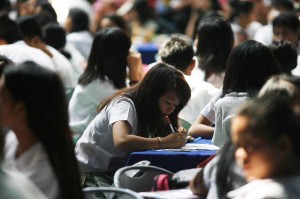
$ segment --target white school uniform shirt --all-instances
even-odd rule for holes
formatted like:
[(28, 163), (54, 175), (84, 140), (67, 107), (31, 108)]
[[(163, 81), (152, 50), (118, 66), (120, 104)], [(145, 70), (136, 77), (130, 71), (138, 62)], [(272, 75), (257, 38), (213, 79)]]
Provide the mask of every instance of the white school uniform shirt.
[(12, 131), (9, 131), (5, 138), (5, 160), (10, 166), (23, 174), (35, 184), (42, 192), (47, 198), (52, 199), (59, 199), (60, 195), (58, 182), (55, 174), (50, 163), (48, 156), (44, 148), (40, 142), (38, 142), (22, 154), (16, 158), (16, 152), (18, 145), (18, 141), (15, 135)]
[(14, 43), (5, 45), (0, 45), (0, 55), (3, 55), (7, 57), (13, 61), (14, 63), (18, 64), (22, 63), (26, 61), (32, 61), (40, 65), (53, 71), (56, 71), (55, 68), (54, 64), (49, 56), (45, 53), (39, 49), (31, 47), (24, 42), (24, 41), (21, 40)]
[(80, 168), (82, 172), (104, 172), (115, 171), (120, 168), (124, 166), (126, 161), (128, 157), (128, 153), (122, 151), (116, 148), (114, 144), (112, 131), (112, 127), (115, 122), (120, 121), (127, 121), (132, 128), (132, 134), (137, 134), (137, 117), (136, 110), (134, 104), (132, 100), (126, 97), (118, 97), (105, 107), (94, 119), (89, 125), (77, 143), (75, 149), (76, 156), (79, 163)]
[(72, 65), (73, 72), (74, 76), (74, 81), (77, 85), (79, 77), (83, 74), (84, 70), (85, 66), (86, 68), (87, 61), (84, 57), (74, 46), (74, 45), (69, 42), (67, 42), (64, 48), (65, 51), (69, 53), (70, 53), (71, 57), (69, 60)]
[(97, 114), (97, 108), (101, 101), (102, 101), (117, 91), (111, 81), (107, 80), (102, 80), (97, 78), (87, 85), (83, 86), (78, 84), (75, 89), (69, 103), (69, 117), (70, 119), (69, 124), (72, 130), (79, 136), (81, 135), (89, 124), (94, 118)]
[(283, 177), (275, 179), (269, 179), (255, 180), (235, 190), (229, 192), (227, 195), (230, 199), (263, 199), (267, 198), (278, 199), (299, 199), (300, 197), (300, 176), (292, 176), (290, 177)]
[(212, 139), (212, 143), (217, 146), (222, 147), (227, 141), (231, 139), (230, 135), (230, 131), (227, 131), (226, 127), (227, 127), (224, 123), (224, 122), (227, 118), (228, 117), (234, 115), (237, 108), (241, 106), (244, 102), (249, 99), (248, 94), (244, 92), (233, 92), (226, 94), (224, 97), (219, 99), (215, 104), (215, 124), (214, 133)]
[(90, 32), (85, 30), (85, 31), (72, 32), (72, 33), (67, 34), (66, 39), (66, 40), (74, 45), (80, 52), (85, 58), (86, 59), (88, 59), (90, 54), (91, 49), (93, 41), (93, 37), (91, 33)]
[(12, 170), (9, 168), (5, 168), (5, 162), (4, 165), (1, 165), (0, 172), (0, 198), (7, 199), (15, 199), (13, 198), (22, 199), (46, 199), (46, 197), (28, 178), (18, 171)]
[(64, 87), (69, 88), (75, 88), (77, 82), (74, 81), (74, 76), (72, 66), (68, 59), (58, 51), (52, 47), (48, 45), (46, 47), (50, 52), (52, 55), (52, 60), (55, 66), (57, 72), (61, 79), (63, 83)]
[(196, 120), (201, 111), (206, 105), (218, 90), (217, 88), (216, 88), (212, 85), (206, 82), (199, 79), (196, 79), (190, 76), (185, 75), (185, 78), (191, 89), (191, 98), (187, 105), (183, 108), (179, 114), (179, 118), (183, 119), (191, 124)]
[(219, 89), (207, 104), (202, 110), (201, 113), (201, 115), (208, 119), (212, 124), (215, 124), (215, 104), (217, 101), (221, 97), (222, 91), (223, 93), (222, 89)]
[(272, 24), (271, 23), (266, 25), (265, 25), (258, 29), (255, 34), (254, 39), (255, 40), (259, 42), (260, 42), (266, 46), (268, 46), (272, 44), (273, 30)]

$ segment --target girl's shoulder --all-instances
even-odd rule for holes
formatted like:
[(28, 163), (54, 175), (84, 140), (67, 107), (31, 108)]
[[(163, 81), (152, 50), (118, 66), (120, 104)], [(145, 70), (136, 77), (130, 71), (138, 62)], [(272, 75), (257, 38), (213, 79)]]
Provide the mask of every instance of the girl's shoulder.
[(109, 106), (111, 106), (109, 107), (123, 104), (127, 104), (131, 106), (135, 107), (134, 103), (131, 98), (130, 98), (126, 96), (120, 95), (122, 96), (118, 96), (113, 99), (110, 103)]

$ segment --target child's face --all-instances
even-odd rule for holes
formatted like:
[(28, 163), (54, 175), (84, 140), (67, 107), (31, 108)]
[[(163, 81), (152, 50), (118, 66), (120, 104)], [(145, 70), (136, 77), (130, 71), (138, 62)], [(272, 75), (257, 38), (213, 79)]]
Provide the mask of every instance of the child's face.
[(244, 170), (247, 181), (251, 181), (255, 179), (263, 179), (273, 177), (277, 171), (279, 167), (278, 154), (278, 149), (276, 149), (272, 143), (262, 138), (257, 138), (253, 136), (248, 128), (249, 119), (244, 116), (238, 116), (233, 119), (231, 128), (232, 134), (232, 139), (233, 143), (236, 147), (235, 156), (237, 162)]
[(174, 91), (171, 91), (167, 92), (160, 97), (158, 103), (159, 103), (159, 107), (162, 114), (166, 116), (170, 115), (173, 112), (180, 102), (180, 99), (179, 99)]

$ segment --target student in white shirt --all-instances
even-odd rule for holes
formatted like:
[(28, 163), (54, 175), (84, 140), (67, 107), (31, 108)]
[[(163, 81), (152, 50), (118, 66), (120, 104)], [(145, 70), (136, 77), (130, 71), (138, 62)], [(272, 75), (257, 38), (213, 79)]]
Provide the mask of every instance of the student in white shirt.
[(6, 137), (6, 147), (5, 159), (14, 167), (19, 171), (27, 176), (49, 199), (68, 198), (75, 198), (82, 199), (83, 195), (81, 191), (79, 172), (73, 148), (73, 141), (71, 137), (71, 132), (69, 128), (68, 121), (67, 103), (65, 97), (64, 90), (60, 79), (56, 73), (37, 65), (31, 61), (26, 63), (5, 68), (0, 79), (0, 92), (1, 122), (2, 126), (10, 128), (12, 131)]
[[(211, 138), (215, 145), (222, 146), (226, 141), (230, 139), (230, 132), (226, 132), (226, 126), (224, 122), (227, 118), (232, 116), (237, 108), (250, 97), (254, 97), (259, 90), (270, 76), (279, 73), (279, 69), (275, 62), (271, 53), (270, 49), (262, 44), (253, 40), (248, 40), (241, 43), (233, 49), (228, 59), (226, 67), (224, 83), (222, 89), (201, 112), (201, 113), (189, 130), (189, 134), (192, 136), (203, 136)], [(210, 127), (215, 123), (215, 128)]]
[(233, 32), (231, 28), (230, 24), (220, 17), (209, 17), (202, 20), (199, 25), (197, 29), (196, 37), (195, 41), (196, 51), (196, 55), (199, 61), (199, 67), (205, 74), (204, 80), (210, 83), (216, 87), (216, 88), (220, 88), (223, 84), (226, 62), (231, 51), (234, 43)]
[[(121, 90), (100, 104), (98, 114), (86, 129), (76, 145), (75, 151), (81, 170), (86, 178), (83, 186), (93, 186), (88, 184), (90, 183), (96, 186), (112, 185), (112, 177), (115, 171), (121, 167), (124, 166), (130, 152), (154, 149), (167, 148), (179, 148), (186, 144), (186, 131), (178, 125), (178, 115), (180, 111), (187, 103), (190, 97), (190, 89), (182, 73), (173, 67), (163, 63), (159, 63), (149, 70), (145, 76), (137, 85)], [(170, 124), (176, 129), (178, 129), (178, 133), (173, 133)], [(90, 178), (94, 182), (88, 182)], [(169, 118), (170, 123), (166, 119)]]
[[(204, 196), (205, 195), (207, 199), (211, 199), (224, 198), (228, 192), (238, 188), (246, 183), (245, 177), (241, 167), (235, 162), (234, 156), (235, 146), (230, 142), (223, 146), (219, 154), (211, 161), (206, 165), (202, 171), (198, 173), (196, 177), (191, 181), (190, 186), (192, 190), (195, 194)], [(295, 76), (281, 75), (275, 75), (270, 78), (259, 92), (258, 96), (261, 97), (268, 95), (269, 98), (280, 98), (285, 100), (297, 109), (299, 110), (300, 94), (300, 78)]]
[(22, 39), (21, 33), (19, 28), (15, 22), (9, 18), (6, 14), (2, 13), (0, 16), (0, 55), (3, 55), (12, 60), (13, 62), (18, 64), (27, 61), (31, 61), (35, 62), (41, 66), (45, 67), (54, 71), (56, 71), (53, 63), (50, 57), (42, 51), (38, 49), (31, 47), (25, 43)]
[(67, 18), (65, 22), (65, 26), (64, 26), (67, 33), (68, 33), (66, 38), (68, 42), (72, 43), (81, 53), (86, 59), (88, 59), (90, 54), (93, 41), (93, 36), (91, 32), (89, 30), (89, 20), (88, 13), (87, 13), (83, 10), (79, 8), (71, 8), (69, 11)]
[(300, 138), (299, 113), (295, 112), (289, 103), (281, 98), (275, 97), (271, 95), (266, 95), (248, 103), (239, 110), (236, 117), (232, 120), (232, 140), (235, 147), (235, 158), (237, 162), (243, 169), (248, 183), (242, 187), (227, 194), (227, 197), (235, 199), (239, 198), (252, 199), (257, 199), (270, 198), (281, 199), (300, 198), (300, 173), (299, 169), (300, 163)]
[(95, 36), (87, 67), (83, 74), (80, 77), (78, 83), (70, 100), (69, 107), (70, 121), (69, 123), (72, 129), (77, 136), (81, 135), (89, 124), (97, 114), (97, 107), (99, 103), (114, 93), (118, 90), (126, 87), (127, 69), (128, 68), (130, 82), (139, 81), (142, 77), (141, 73), (142, 69), (142, 63), (140, 55), (128, 52), (131, 45), (130, 37), (125, 32), (118, 28), (107, 28), (99, 31)]
[(73, 77), (74, 76), (71, 64), (60, 52), (45, 43), (43, 37), (41, 28), (37, 22), (34, 16), (24, 16), (17, 19), (17, 23), (22, 33), (23, 38), (26, 43), (30, 46), (41, 50), (47, 54), (51, 59), (59, 76), (60, 76), (65, 88), (75, 88), (76, 84)]

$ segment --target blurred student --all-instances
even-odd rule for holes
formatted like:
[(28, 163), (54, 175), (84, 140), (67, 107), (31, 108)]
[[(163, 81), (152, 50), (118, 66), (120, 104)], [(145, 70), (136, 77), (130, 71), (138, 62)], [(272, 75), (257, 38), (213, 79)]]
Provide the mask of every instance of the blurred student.
[[(209, 17), (202, 20), (197, 28), (197, 32), (195, 41), (196, 49), (196, 55), (199, 61), (199, 65), (200, 69), (204, 72), (204, 80), (213, 85), (217, 88), (221, 87), (223, 83), (225, 72), (225, 68), (228, 57), (233, 47), (234, 42), (233, 33), (229, 23), (223, 19), (219, 17)], [(199, 76), (194, 77), (199, 79)]]
[(292, 70), (292, 74), (295, 75), (300, 76), (300, 63), (299, 52), (300, 54), (299, 47), (299, 37), (300, 23), (298, 17), (295, 13), (282, 13), (273, 19), (272, 23), (273, 27), (273, 41), (287, 41), (291, 43), (297, 50), (298, 53), (297, 66), (296, 68)]
[(56, 72), (57, 72), (61, 79), (63, 83), (65, 88), (73, 88), (76, 86), (76, 82), (74, 82), (72, 65), (71, 64), (67, 58), (62, 55), (59, 51), (52, 47), (46, 44), (43, 38), (41, 27), (39, 25), (36, 21), (34, 16), (25, 16), (18, 18), (17, 23), (22, 33), (22, 36), (25, 42), (30, 46), (41, 50), (48, 55), (51, 59), (55, 67)]
[(71, 9), (70, 9), (64, 26), (67, 33), (67, 41), (73, 44), (81, 53), (85, 58), (86, 59), (88, 59), (91, 49), (93, 41), (93, 36), (91, 32), (89, 30), (89, 17), (87, 13), (85, 11), (78, 8), (73, 8)]
[[(187, 135), (183, 128), (178, 125), (178, 114), (187, 103), (190, 98), (190, 89), (181, 72), (174, 68), (164, 63), (159, 63), (150, 69), (143, 79), (137, 85), (121, 90), (101, 103), (99, 107), (99, 113), (89, 125), (77, 143), (75, 149), (80, 166), (85, 178), (82, 186), (108, 186), (113, 183), (112, 178), (115, 171), (121, 167), (124, 166), (130, 152), (154, 149), (169, 148), (178, 148), (185, 145)], [(172, 125), (175, 131), (178, 129), (178, 133), (173, 133), (169, 125)]]
[(294, 70), (297, 66), (297, 61), (298, 55), (296, 47), (289, 42), (287, 41), (273, 41), (271, 45), (268, 47), (270, 48), (275, 61), (282, 72), (283, 73), (290, 75), (291, 75), (293, 68)]
[(285, 198), (300, 198), (300, 173), (299, 169), (300, 163), (300, 154), (299, 115), (297, 115), (288, 102), (280, 98), (273, 98), (267, 95), (249, 102), (240, 109), (232, 122), (232, 141), (235, 147), (235, 157), (238, 164), (243, 170), (248, 183), (242, 187), (227, 194), (227, 198), (251, 198), (255, 199), (272, 198), (280, 199)]
[(51, 59), (49, 56), (39, 49), (31, 47), (25, 43), (23, 39), (18, 25), (5, 14), (1, 13), (0, 16), (0, 55), (4, 55), (13, 61), (13, 62), (18, 64), (27, 61), (33, 61), (46, 68), (56, 71)]
[(29, 178), (49, 199), (66, 198), (73, 198), (82, 199), (83, 195), (80, 186), (79, 170), (75, 156), (71, 134), (68, 123), (68, 119), (67, 104), (61, 80), (55, 72), (44, 68), (32, 62), (28, 62), (12, 67), (5, 68), (0, 80), (1, 114), (1, 122), (2, 126), (12, 129), (6, 136), (5, 149), (5, 160), (13, 167)]
[[(47, 197), (23, 174), (13, 169), (7, 165), (4, 159), (4, 151), (5, 135), (8, 130), (1, 127), (0, 128), (0, 198), (8, 198), (31, 199), (43, 199)], [(5, 67), (13, 67), (14, 65), (12, 61), (6, 57), (0, 55), (0, 73), (1, 75)]]
[[(46, 44), (54, 48), (60, 52), (69, 60), (72, 65), (73, 73), (73, 80), (76, 84), (77, 83), (79, 78), (83, 73), (84, 69), (86, 68), (87, 62), (83, 55), (70, 43), (69, 44), (66, 40), (66, 33), (64, 29), (59, 24), (51, 22), (44, 26), (43, 31), (43, 36)], [(36, 15), (36, 19), (41, 17), (41, 15)]]
[[(246, 182), (244, 173), (241, 168), (236, 162), (234, 156), (235, 148), (230, 139), (230, 141), (223, 146), (219, 154), (208, 163), (201, 172), (199, 172), (195, 178), (191, 181), (190, 186), (192, 190), (195, 194), (205, 196), (209, 199), (225, 198), (228, 192), (238, 188), (245, 184)], [(279, 98), (285, 100), (296, 110), (300, 111), (300, 78), (298, 77), (287, 75), (274, 75), (267, 81), (259, 92), (258, 97), (268, 96), (271, 98)]]

